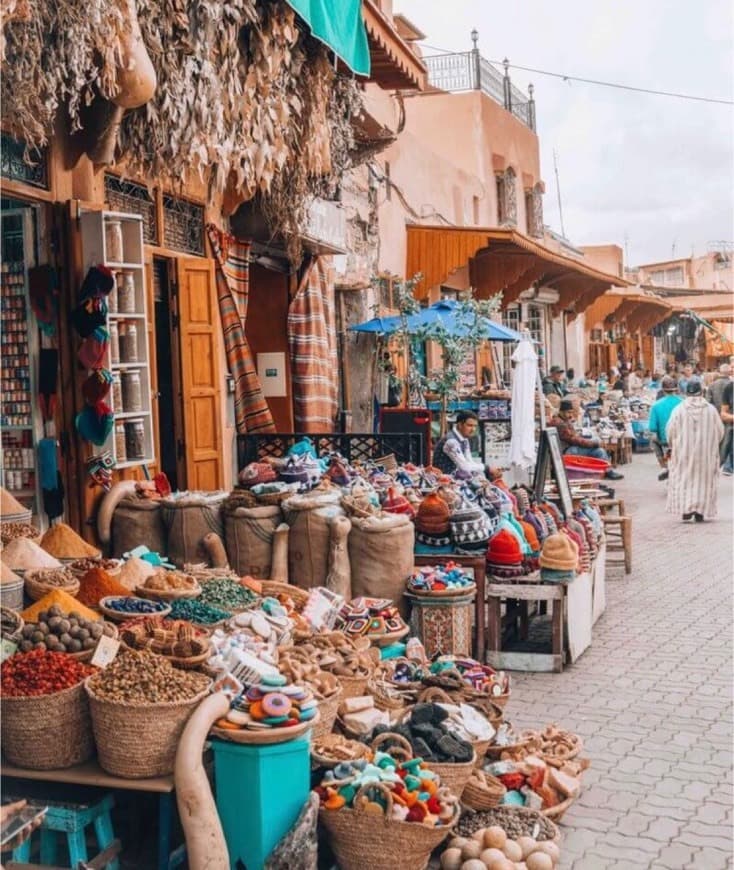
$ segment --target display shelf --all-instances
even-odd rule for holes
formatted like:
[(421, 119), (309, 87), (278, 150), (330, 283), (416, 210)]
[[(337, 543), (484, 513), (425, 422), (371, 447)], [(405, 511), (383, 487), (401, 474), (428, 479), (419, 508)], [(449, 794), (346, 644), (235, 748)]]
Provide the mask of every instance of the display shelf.
[[(108, 329), (112, 324), (117, 329), (120, 358), (118, 362), (110, 362), (109, 369), (124, 379), (137, 371), (140, 384), (134, 390), (129, 383), (120, 383), (116, 401), (112, 390), (108, 402), (116, 419), (113, 429), (102, 448), (110, 451), (119, 470), (155, 463), (150, 364), (147, 323), (148, 317), (142, 222), (141, 216), (116, 212), (87, 212), (81, 217), (83, 254), (86, 269), (101, 263), (114, 272), (115, 288), (109, 298)], [(136, 410), (126, 410), (124, 403), (126, 390), (135, 397)], [(136, 360), (129, 359), (130, 344), (134, 349)], [(129, 335), (134, 328), (134, 342)]]

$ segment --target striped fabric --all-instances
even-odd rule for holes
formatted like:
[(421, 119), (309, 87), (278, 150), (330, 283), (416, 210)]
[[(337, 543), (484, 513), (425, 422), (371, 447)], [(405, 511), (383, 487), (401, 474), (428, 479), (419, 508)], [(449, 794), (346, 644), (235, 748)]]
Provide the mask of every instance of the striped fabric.
[(329, 262), (322, 257), (315, 257), (307, 266), (299, 288), (289, 307), (288, 320), (288, 335), (294, 403), (295, 429), (299, 432), (334, 432), (338, 406), (338, 367), (334, 307), (334, 287)]
[(211, 223), (207, 228), (216, 263), (216, 278), (218, 301), (228, 363), (235, 386), (235, 412), (236, 430), (240, 434), (275, 431), (274, 421), (262, 391), (252, 354), (245, 333), (249, 288), (249, 255), (250, 243), (238, 240), (222, 232)]

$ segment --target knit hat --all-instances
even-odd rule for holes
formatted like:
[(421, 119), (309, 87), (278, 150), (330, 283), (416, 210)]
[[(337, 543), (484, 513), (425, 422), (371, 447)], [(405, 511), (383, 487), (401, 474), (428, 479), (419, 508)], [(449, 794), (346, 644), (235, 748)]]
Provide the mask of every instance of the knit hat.
[(575, 570), (563, 571), (546, 568), (541, 568), (540, 573), (541, 581), (547, 583), (559, 584), (572, 582), (576, 576)]
[(512, 491), (517, 501), (518, 512), (522, 517), (530, 508), (530, 498), (527, 490), (521, 487), (518, 487)]
[(561, 412), (566, 412), (574, 410), (574, 404), (572, 400), (568, 399), (562, 399), (560, 403), (559, 410)]
[(524, 522), (530, 524), (533, 528), (540, 544), (542, 543), (548, 535), (547, 528), (544, 528), (541, 522), (534, 512), (530, 509), (528, 509), (522, 518)]
[(95, 405), (86, 405), (80, 413), (76, 415), (75, 424), (77, 431), (82, 439), (96, 445), (100, 446), (104, 444), (111, 432), (114, 424), (114, 417), (110, 407), (101, 401)]
[(484, 512), (477, 506), (465, 500), (452, 513), (450, 517), (451, 534), (457, 551), (478, 552), (484, 552), (490, 535), (490, 527), (488, 519)]
[(538, 554), (542, 548), (536, 532), (532, 524), (524, 520), (518, 520), (526, 540), (533, 554)]
[(291, 456), (288, 461), (285, 467), (280, 470), (280, 479), (286, 483), (291, 484), (295, 483), (299, 484), (301, 488), (307, 488), (309, 483), (309, 473), (302, 460), (298, 460)]
[(252, 462), (239, 472), (238, 478), (241, 485), (248, 488), (258, 484), (271, 482), (276, 480), (276, 474), (274, 469), (269, 463), (261, 462)]
[(521, 566), (522, 560), (522, 552), (518, 541), (512, 533), (505, 529), (500, 529), (489, 541), (487, 553), (487, 559), (488, 565), (504, 567), (514, 567)]
[(106, 369), (102, 368), (93, 370), (86, 380), (82, 383), (82, 394), (84, 399), (88, 404), (93, 405), (100, 401), (105, 400), (110, 391), (112, 382), (112, 374)]
[(442, 497), (436, 493), (429, 493), (421, 502), (416, 513), (415, 524), (417, 533), (425, 533), (429, 535), (439, 535), (446, 536), (449, 532), (449, 507)]
[(84, 300), (91, 297), (104, 296), (108, 295), (113, 290), (115, 283), (114, 274), (107, 266), (100, 265), (90, 267), (84, 279), (80, 289), (80, 299)]
[(586, 557), (588, 561), (588, 553), (585, 542), (582, 536), (579, 534), (567, 524), (563, 525), (561, 532), (573, 540), (577, 547), (579, 554), (579, 559), (577, 567), (578, 571), (583, 572), (585, 569), (584, 555), (586, 552)]
[(72, 325), (79, 334), (81, 338), (85, 338), (93, 333), (96, 328), (105, 325), (107, 317), (107, 302), (101, 297), (91, 297), (81, 302), (71, 313), (70, 317)]
[(100, 326), (93, 330), (82, 342), (78, 351), (78, 358), (81, 364), (88, 369), (96, 369), (104, 366), (109, 343), (109, 333), (106, 327)]
[(575, 571), (578, 562), (579, 551), (575, 542), (568, 535), (557, 533), (548, 537), (544, 543), (539, 561), (541, 567), (561, 571)]
[(404, 514), (412, 518), (414, 514), (413, 508), (409, 501), (395, 487), (391, 487), (388, 491), (386, 496), (382, 504), (383, 511), (395, 514)]
[(326, 473), (327, 477), (335, 484), (342, 486), (348, 485), (352, 477), (347, 462), (338, 456), (333, 456), (330, 461), (329, 467)]

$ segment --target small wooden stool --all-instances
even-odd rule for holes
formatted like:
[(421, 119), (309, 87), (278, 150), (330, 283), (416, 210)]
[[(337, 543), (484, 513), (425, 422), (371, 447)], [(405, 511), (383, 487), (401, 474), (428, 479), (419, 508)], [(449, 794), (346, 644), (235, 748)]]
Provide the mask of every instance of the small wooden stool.
[(626, 437), (619, 442), (620, 454), (620, 464), (628, 464), (632, 462), (633, 444), (634, 439)]
[(602, 514), (602, 516), (606, 516), (610, 510), (614, 510), (616, 507), (617, 515), (626, 515), (624, 499), (618, 498), (603, 498), (595, 501), (595, 505), (598, 507)]
[[(625, 574), (630, 574), (632, 565), (632, 544), (631, 540), (632, 528), (632, 522), (631, 517), (622, 514), (614, 516), (602, 515), (607, 541), (607, 562), (613, 564), (623, 561)], [(622, 561), (616, 558), (610, 559), (610, 555), (618, 553), (623, 555)]]

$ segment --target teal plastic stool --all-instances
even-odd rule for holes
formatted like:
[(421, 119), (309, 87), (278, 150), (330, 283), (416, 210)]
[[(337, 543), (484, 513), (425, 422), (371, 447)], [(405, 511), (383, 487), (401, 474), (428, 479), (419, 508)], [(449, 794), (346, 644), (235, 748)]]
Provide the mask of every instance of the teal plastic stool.
[[(111, 845), (114, 839), (111, 817), (111, 811), (114, 805), (113, 795), (109, 794), (94, 804), (49, 804), (48, 810), (39, 830), (40, 834), (40, 865), (58, 866), (57, 860), (59, 832), (65, 834), (66, 838), (71, 868), (76, 868), (81, 860), (85, 862), (89, 859), (85, 831), (90, 824), (94, 826), (99, 852)], [(13, 851), (13, 860), (19, 862), (30, 862), (32, 837), (27, 840)], [(119, 870), (119, 861), (116, 857), (105, 865), (108, 870)]]
[(303, 738), (279, 744), (267, 745), (245, 745), (212, 739), (217, 807), (229, 851), (230, 865), (233, 869), (240, 859), (248, 870), (262, 870), (266, 859), (273, 849), (294, 825), (309, 795), (310, 787), (310, 740)]

